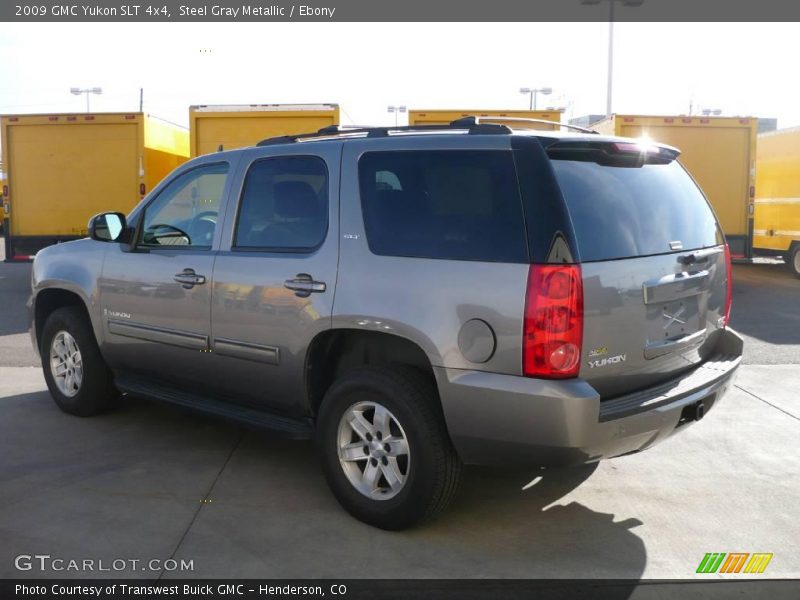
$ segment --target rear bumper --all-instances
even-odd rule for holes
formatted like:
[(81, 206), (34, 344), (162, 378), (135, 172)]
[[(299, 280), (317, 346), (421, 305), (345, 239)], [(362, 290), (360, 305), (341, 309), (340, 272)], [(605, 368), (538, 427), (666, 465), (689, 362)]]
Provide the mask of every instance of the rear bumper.
[(581, 464), (643, 450), (657, 444), (695, 420), (698, 404), (707, 413), (732, 385), (742, 354), (742, 339), (730, 329), (720, 332), (715, 354), (699, 367), (663, 384), (622, 397), (600, 402), (600, 396), (586, 381), (579, 379), (552, 381), (482, 372), (442, 368), (434, 368), (450, 437), (461, 457), (467, 464), (560, 466)]

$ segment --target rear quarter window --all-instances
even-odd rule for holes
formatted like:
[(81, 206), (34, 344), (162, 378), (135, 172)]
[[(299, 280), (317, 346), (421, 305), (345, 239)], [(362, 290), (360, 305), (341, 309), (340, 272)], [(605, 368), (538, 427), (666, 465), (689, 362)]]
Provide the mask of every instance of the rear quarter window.
[(581, 261), (597, 261), (668, 253), (677, 250), (695, 249), (714, 246), (722, 242), (714, 214), (700, 189), (677, 161), (666, 164), (648, 164), (638, 167), (604, 166), (591, 161), (554, 160), (552, 164), (572, 221)]
[(372, 252), (379, 255), (502, 262), (528, 262), (528, 250), (522, 209), (512, 152), (499, 150), (437, 150), (433, 151), (385, 151), (364, 153), (359, 162), (359, 180), (362, 208), (368, 244)]

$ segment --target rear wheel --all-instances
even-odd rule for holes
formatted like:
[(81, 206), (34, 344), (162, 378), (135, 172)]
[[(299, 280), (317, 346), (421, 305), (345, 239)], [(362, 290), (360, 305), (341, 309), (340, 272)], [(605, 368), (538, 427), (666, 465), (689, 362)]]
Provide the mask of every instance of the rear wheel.
[(788, 265), (796, 277), (800, 278), (800, 244), (794, 244), (792, 248), (790, 249), (789, 256), (787, 261)]
[(450, 442), (441, 413), (436, 409), (438, 400), (434, 387), (421, 373), (409, 368), (365, 367), (346, 374), (333, 385), (326, 394), (318, 416), (317, 439), (326, 478), (334, 494), (343, 507), (360, 520), (383, 529), (398, 530), (433, 517), (447, 506), (454, 496), (461, 477), (462, 464)]
[(40, 347), (42, 365), (47, 386), (56, 404), (65, 412), (79, 416), (89, 416), (107, 409), (116, 395), (112, 383), (111, 374), (101, 355), (92, 330), (83, 311), (76, 307), (65, 307), (53, 311), (43, 325)]

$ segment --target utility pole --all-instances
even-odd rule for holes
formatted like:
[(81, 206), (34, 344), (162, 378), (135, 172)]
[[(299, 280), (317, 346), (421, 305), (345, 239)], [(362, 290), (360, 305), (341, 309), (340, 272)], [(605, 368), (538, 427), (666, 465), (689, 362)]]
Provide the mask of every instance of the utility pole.
[(615, 0), (610, 0), (609, 3), (610, 8), (609, 15), (608, 53), (607, 88), (606, 114), (607, 116), (612, 114), (612, 104), (613, 72), (613, 48), (614, 44), (613, 40), (614, 30), (614, 24)]
[(598, 5), (605, 1), (609, 3), (608, 51), (607, 82), (606, 115), (610, 115), (612, 112), (613, 71), (614, 28), (615, 14), (615, 6), (618, 1), (624, 6), (622, 7), (633, 8), (640, 7), (644, 2), (644, 0), (581, 0), (581, 4), (586, 5)]

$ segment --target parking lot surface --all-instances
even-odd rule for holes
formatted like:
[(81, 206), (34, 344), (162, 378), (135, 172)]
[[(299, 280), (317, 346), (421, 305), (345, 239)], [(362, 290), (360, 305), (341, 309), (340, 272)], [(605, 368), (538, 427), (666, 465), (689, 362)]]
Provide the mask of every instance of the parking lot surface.
[[(118, 410), (87, 420), (62, 414), (51, 401), (29, 341), (24, 306), (30, 275), (29, 263), (0, 265), (0, 577), (293, 577), (548, 578), (662, 578), (719, 577), (694, 574), (706, 552), (773, 552), (766, 574), (774, 578), (800, 577), (800, 399), (800, 283), (777, 263), (735, 266), (733, 326), (746, 337), (745, 358), (735, 388), (700, 422), (652, 450), (577, 469), (510, 471), (470, 468), (454, 506), (438, 520), (407, 532), (389, 533), (361, 524), (341, 510), (326, 486), (310, 443), (289, 442), (156, 404), (122, 399)], [(107, 573), (18, 571), (13, 563), (19, 554), (45, 554), (65, 559), (190, 560), (194, 570), (182, 572), (138, 565)]]

